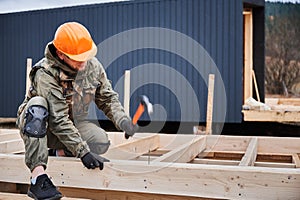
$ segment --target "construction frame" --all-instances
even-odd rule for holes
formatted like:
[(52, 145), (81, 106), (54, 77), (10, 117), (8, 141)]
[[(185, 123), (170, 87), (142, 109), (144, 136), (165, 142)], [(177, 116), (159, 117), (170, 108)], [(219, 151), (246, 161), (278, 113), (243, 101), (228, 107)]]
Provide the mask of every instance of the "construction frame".
[[(109, 137), (112, 144), (108, 152), (103, 155), (110, 160), (102, 171), (85, 169), (79, 158), (55, 157), (49, 157), (47, 172), (54, 182), (66, 197), (96, 199), (299, 199), (300, 195), (300, 138), (257, 137), (247, 136), (197, 135), (138, 133), (127, 141), (121, 132), (109, 132)], [(24, 163), (24, 145), (17, 129), (0, 129), (0, 178), (1, 184), (29, 184), (30, 173)]]

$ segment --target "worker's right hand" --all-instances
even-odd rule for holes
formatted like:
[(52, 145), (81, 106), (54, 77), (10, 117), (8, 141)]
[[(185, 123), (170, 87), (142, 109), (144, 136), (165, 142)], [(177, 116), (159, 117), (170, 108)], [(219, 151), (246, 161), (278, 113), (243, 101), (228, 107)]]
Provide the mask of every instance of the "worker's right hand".
[(81, 158), (81, 160), (85, 167), (87, 167), (89, 169), (94, 169), (99, 167), (99, 168), (101, 171), (104, 167), (104, 162), (109, 162), (109, 160), (94, 153), (90, 152), (86, 154)]
[(137, 124), (134, 125), (131, 120), (125, 120), (121, 123), (120, 127), (125, 133), (125, 138), (127, 139), (132, 136), (138, 131), (139, 127)]

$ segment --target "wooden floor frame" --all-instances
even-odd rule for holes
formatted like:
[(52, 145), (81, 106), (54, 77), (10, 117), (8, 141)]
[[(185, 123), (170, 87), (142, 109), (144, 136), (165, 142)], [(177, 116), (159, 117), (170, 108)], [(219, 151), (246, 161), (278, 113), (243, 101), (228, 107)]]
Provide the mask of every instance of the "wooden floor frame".
[[(57, 186), (61, 187), (64, 194), (69, 197), (99, 199), (195, 199), (199, 198), (220, 199), (300, 199), (300, 163), (299, 159), (300, 149), (300, 138), (222, 136), (210, 135), (203, 136), (197, 135), (159, 134), (139, 133), (128, 140), (124, 139), (123, 133), (108, 133), (112, 144), (108, 152), (104, 156), (110, 159), (110, 163), (106, 163), (103, 171), (85, 169), (79, 158), (49, 157), (47, 172)], [(8, 183), (28, 184), (30, 174), (24, 163), (24, 146), (17, 130), (1, 129), (0, 134), (0, 181)], [(119, 194), (123, 196), (116, 198)]]

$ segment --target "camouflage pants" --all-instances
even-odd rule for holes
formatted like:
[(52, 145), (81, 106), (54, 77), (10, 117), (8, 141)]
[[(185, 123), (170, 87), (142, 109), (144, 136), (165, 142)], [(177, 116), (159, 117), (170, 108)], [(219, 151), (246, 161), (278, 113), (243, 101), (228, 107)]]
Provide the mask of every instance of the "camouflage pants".
[[(29, 169), (32, 171), (35, 167), (40, 165), (46, 167), (48, 159), (48, 148), (55, 149), (62, 149), (67, 150), (67, 149), (54, 134), (50, 132), (48, 127), (47, 133), (47, 137), (38, 138), (30, 137), (22, 132), (23, 128), (25, 124), (25, 113), (28, 108), (34, 104), (35, 105), (37, 99), (42, 102), (46, 100), (41, 97), (32, 97), (27, 104), (20, 115), (17, 120), (17, 124), (20, 130), (20, 134), (24, 142), (25, 146), (25, 162)], [(103, 154), (108, 150), (110, 143), (108, 139), (107, 134), (104, 130), (95, 124), (87, 121), (77, 122), (76, 126), (83, 140), (87, 142), (91, 151), (98, 154)]]

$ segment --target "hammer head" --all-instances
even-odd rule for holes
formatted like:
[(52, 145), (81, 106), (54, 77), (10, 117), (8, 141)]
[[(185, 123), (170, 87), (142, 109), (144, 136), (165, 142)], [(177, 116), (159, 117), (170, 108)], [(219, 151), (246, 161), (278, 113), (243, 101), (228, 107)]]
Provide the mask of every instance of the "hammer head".
[(153, 106), (150, 102), (147, 96), (143, 95), (141, 95), (140, 98), (140, 103), (145, 106), (147, 110), (149, 115), (153, 113)]

